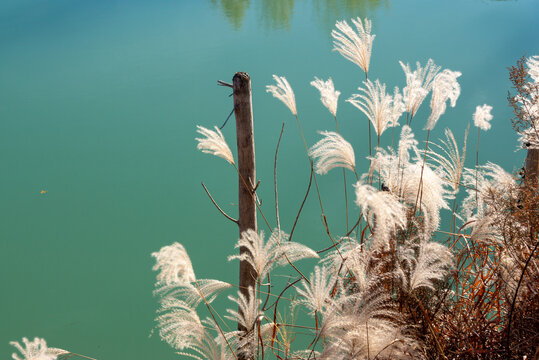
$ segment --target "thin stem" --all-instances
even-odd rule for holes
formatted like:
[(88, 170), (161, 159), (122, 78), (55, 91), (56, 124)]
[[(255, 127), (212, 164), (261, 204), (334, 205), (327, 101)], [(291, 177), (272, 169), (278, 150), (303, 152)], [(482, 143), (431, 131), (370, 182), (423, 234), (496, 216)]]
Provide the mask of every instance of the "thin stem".
[(291, 241), (293, 234), (301, 213), (304, 205), (306, 201), (311, 188), (314, 171), (313, 166), (311, 161), (310, 177), (309, 182), (306, 193), (302, 202), (299, 209), (297, 214), (289, 236), (289, 241)]
[(224, 216), (229, 220), (237, 224), (238, 224), (238, 220), (235, 219), (230, 216), (223, 211), (213, 198), (209, 191), (203, 182), (201, 182), (202, 185), (206, 193), (214, 205), (221, 213)]
[[(381, 190), (381, 183), (380, 170), (381, 170), (379, 165), (379, 171), (378, 169), (379, 177), (378, 175), (379, 185), (379, 190)], [(380, 135), (377, 135), (377, 150), (380, 146)]]
[(92, 360), (98, 360), (96, 359), (91, 357), (76, 353), (72, 352), (69, 352), (70, 355), (76, 356)]
[(275, 201), (276, 219), (278, 231), (280, 231), (280, 223), (279, 212), (278, 201), (277, 180), (277, 157), (281, 139), (283, 134), (284, 130), (285, 123), (283, 122), (279, 138), (277, 144), (275, 153), (274, 164), (274, 183)]
[[(478, 167), (478, 160), (479, 146), (479, 142), (480, 128), (478, 127), (477, 145), (476, 156), (476, 187), (475, 185), (476, 191), (476, 206), (478, 207)], [(478, 210), (479, 212), (479, 209)]]
[[(347, 233), (349, 230), (349, 222), (348, 207), (347, 192), (346, 173), (344, 168), (342, 169), (343, 175), (344, 190), (345, 206), (346, 221), (346, 225)], [(336, 127), (337, 132), (340, 136), (340, 132), (338, 124), (336, 115), (334, 116)]]
[(371, 148), (372, 150), (371, 139), (371, 123), (369, 119), (367, 119), (368, 123), (368, 127), (369, 141), (369, 157), (372, 157), (372, 152)]
[[(430, 134), (430, 130), (428, 130), (427, 135), (426, 143), (425, 152), (422, 164), (421, 171), (420, 180), (417, 194), (413, 213), (415, 214), (417, 209), (417, 205), (420, 198), (420, 192), (422, 196), (422, 192), (423, 178), (424, 167), (426, 162), (426, 158), (428, 150), (429, 138)], [(421, 210), (421, 205), (420, 208)]]
[[(315, 187), (317, 192), (319, 203), (321, 210), (324, 226), (327, 234), (330, 239), (334, 245), (336, 245), (335, 241), (331, 235), (331, 234), (323, 206), (319, 189), (317, 182), (316, 173), (312, 172), (312, 175), (314, 179)], [(297, 113), (295, 116), (297, 121), (301, 136), (303, 140), (309, 162), (310, 162), (311, 172), (313, 168), (313, 161), (310, 156), (309, 152), (300, 123)], [(340, 257), (344, 260), (338, 248), (336, 249)]]

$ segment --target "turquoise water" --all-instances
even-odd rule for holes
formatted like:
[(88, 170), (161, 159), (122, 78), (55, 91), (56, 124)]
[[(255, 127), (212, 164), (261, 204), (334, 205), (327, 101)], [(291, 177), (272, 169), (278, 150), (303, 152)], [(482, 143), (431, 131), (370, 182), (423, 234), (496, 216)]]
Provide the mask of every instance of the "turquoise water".
[[(285, 0), (141, 1), (5, 0), (0, 3), (0, 275), (0, 355), (7, 359), (13, 351), (7, 342), (24, 337), (43, 336), (49, 344), (101, 359), (171, 359), (177, 357), (157, 336), (150, 336), (157, 301), (152, 296), (154, 277), (150, 253), (177, 240), (187, 247), (198, 278), (217, 278), (235, 283), (237, 264), (225, 262), (237, 238), (237, 229), (219, 214), (207, 198), (200, 184), (203, 180), (221, 206), (234, 215), (237, 189), (234, 169), (224, 161), (195, 151), (195, 125), (221, 125), (232, 108), (229, 89), (215, 86), (217, 80), (230, 81), (235, 71), (247, 71), (252, 78), (259, 191), (262, 207), (273, 225), (273, 155), (283, 120), (286, 124), (279, 157), (279, 190), (282, 227), (289, 231), (308, 180), (308, 165), (295, 121), (283, 105), (264, 91), (273, 74), (285, 75), (295, 90), (299, 116), (309, 145), (318, 140), (317, 130), (334, 130), (334, 121), (320, 103), (317, 90), (308, 84), (315, 77), (331, 77), (342, 94), (338, 114), (341, 131), (354, 147), (360, 166), (368, 150), (365, 118), (344, 100), (360, 86), (364, 76), (360, 69), (332, 51), (330, 32), (336, 20), (359, 16), (373, 18), (375, 38), (369, 76), (402, 88), (405, 79), (397, 60), (413, 63), (431, 58), (445, 68), (461, 71), (462, 94), (455, 109), (449, 108), (431, 135), (434, 140), (449, 126), (460, 141), (477, 104), (493, 104), (493, 129), (481, 135), (480, 161), (493, 160), (510, 172), (520, 167), (525, 153), (517, 152), (506, 97), (510, 85), (506, 68), (521, 56), (539, 54), (539, 2), (533, 0), (511, 1), (464, 0), (450, 1), (361, 1)], [(343, 234), (344, 222), (340, 171), (318, 178), (329, 222), (335, 234)], [(327, 246), (316, 200), (311, 195), (294, 239), (317, 249)], [(420, 130), (429, 114), (425, 103), (413, 123), (418, 138), (424, 141), (426, 134)], [(233, 122), (222, 130), (231, 146), (235, 144)], [(470, 136), (468, 167), (474, 165), (475, 136)]]

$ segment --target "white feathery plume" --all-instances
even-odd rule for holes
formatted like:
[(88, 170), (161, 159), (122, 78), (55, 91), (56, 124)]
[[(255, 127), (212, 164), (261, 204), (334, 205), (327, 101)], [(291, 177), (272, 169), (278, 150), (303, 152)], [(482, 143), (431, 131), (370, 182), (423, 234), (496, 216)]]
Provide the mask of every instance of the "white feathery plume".
[(406, 222), (405, 210), (403, 204), (394, 195), (389, 192), (383, 191), (378, 191), (372, 186), (358, 181), (355, 186), (356, 198), (356, 204), (362, 209), (362, 213), (364, 217), (369, 223), (374, 232), (373, 237), (373, 244), (374, 248), (386, 248), (389, 243), (389, 235), (398, 228), (405, 228)]
[(410, 157), (410, 149), (415, 154), (419, 153), (417, 146), (417, 142), (411, 129), (408, 125), (403, 125), (401, 132), (397, 153), (391, 147), (387, 150), (378, 147), (375, 155), (371, 158), (371, 165), (369, 171), (369, 177), (372, 177), (375, 172), (379, 172), (379, 178), (390, 191), (400, 197), (401, 195), (401, 183), (400, 179), (404, 173), (404, 169), (409, 165)]
[(492, 120), (493, 116), (491, 114), (492, 106), (490, 106), (486, 104), (483, 104), (485, 105), (475, 107), (477, 108), (473, 116), (474, 121), (474, 125), (484, 131), (488, 131), (491, 127), (490, 120)]
[[(368, 176), (368, 178), (375, 182), (378, 180), (382, 186), (383, 190), (387, 190), (395, 195), (399, 198), (402, 198), (401, 189), (402, 181), (400, 180), (403, 176), (406, 168), (408, 165), (409, 156), (408, 152), (403, 149), (397, 155), (394, 150), (390, 148), (388, 150), (381, 148), (377, 148), (374, 157), (368, 157), (371, 161), (368, 174), (362, 176)], [(376, 178), (376, 173), (378, 174), (378, 178)]]
[(472, 223), (467, 227), (472, 227), (472, 231), (470, 235), (470, 239), (476, 243), (485, 244), (500, 243), (502, 238), (496, 229), (495, 225), (495, 221), (493, 217), (488, 216), (473, 221), (467, 220)]
[(521, 113), (522, 119), (529, 123), (529, 127), (519, 130), (519, 143), (523, 149), (539, 149), (539, 101), (537, 101), (539, 97), (539, 55), (530, 57), (527, 61), (528, 73), (533, 82), (529, 82), (524, 85), (524, 87), (529, 94), (519, 94), (514, 97), (520, 104)]
[(363, 93), (359, 94), (353, 94), (347, 101), (362, 111), (366, 115), (373, 125), (376, 133), (379, 137), (389, 127), (393, 127), (398, 125), (398, 120), (404, 111), (405, 107), (397, 87), (393, 96), (386, 94), (386, 85), (377, 80), (374, 83), (368, 80), (363, 82), (366, 88), (357, 88)]
[(371, 164), (368, 175), (372, 179), (376, 171), (383, 186), (398, 197), (408, 201), (403, 196), (403, 181), (401, 180), (410, 164), (410, 150), (418, 156), (417, 142), (411, 129), (407, 124), (402, 127), (397, 153), (391, 147), (387, 150), (378, 147), (375, 155), (371, 158)]
[(220, 157), (224, 159), (231, 164), (234, 164), (234, 161), (232, 153), (223, 135), (219, 129), (215, 126), (215, 131), (205, 128), (201, 126), (197, 125), (197, 132), (204, 136), (204, 138), (195, 138), (198, 142), (197, 149), (201, 150), (202, 152), (211, 154)]
[(519, 131), (519, 143), (522, 148), (527, 149), (539, 149), (539, 101), (536, 100), (539, 98), (539, 82), (536, 82), (535, 88), (532, 88), (530, 83), (526, 84), (531, 93), (528, 97), (524, 97), (519, 94), (515, 97), (521, 105), (521, 113), (524, 120), (529, 123), (529, 127), (526, 128)]
[(443, 279), (453, 264), (453, 256), (448, 248), (441, 244), (434, 242), (422, 241), (419, 247), (419, 252), (417, 258), (409, 256), (405, 257), (411, 268), (412, 269), (405, 269), (409, 271), (409, 279), (403, 276), (402, 280), (409, 293), (421, 287), (428, 288), (434, 290), (434, 281)]
[(368, 73), (370, 60), (372, 49), (372, 45), (375, 35), (371, 35), (372, 24), (370, 20), (366, 19), (362, 22), (361, 18), (351, 19), (357, 30), (357, 34), (353, 29), (346, 21), (337, 21), (336, 26), (337, 30), (332, 30), (331, 34), (334, 39), (334, 51), (337, 51), (347, 59), (359, 66), (366, 74)]
[(519, 137), (518, 141), (521, 147), (525, 149), (539, 149), (539, 104), (535, 104), (531, 106), (536, 107), (538, 116), (536, 121), (532, 120), (534, 121), (534, 125), (519, 132)]
[(188, 285), (196, 279), (189, 256), (182, 245), (176, 242), (171, 245), (163, 247), (157, 252), (152, 253), (152, 256), (156, 259), (156, 263), (151, 270), (160, 271), (157, 276), (157, 281), (166, 285)]
[(401, 183), (397, 190), (406, 203), (413, 205), (416, 203), (418, 187), (421, 181), (423, 185), (420, 200), (420, 207), (423, 213), (424, 219), (423, 231), (422, 236), (429, 237), (432, 232), (438, 229), (440, 221), (440, 209), (449, 209), (447, 202), (449, 195), (448, 190), (444, 188), (444, 182), (441, 177), (426, 164), (423, 166), (423, 175), (421, 178), (422, 160), (418, 161), (405, 167), (401, 179)]
[(519, 264), (519, 260), (515, 258), (515, 254), (507, 249), (504, 249), (500, 255), (499, 272), (502, 280), (505, 286), (507, 294), (512, 294), (509, 296), (514, 296), (515, 291), (518, 283), (519, 277), (522, 271), (522, 264)]
[[(476, 212), (475, 220), (481, 219), (486, 214), (487, 210), (485, 202), (485, 198), (490, 194), (495, 193), (502, 195), (509, 195), (506, 189), (511, 189), (516, 186), (516, 182), (513, 176), (494, 163), (488, 162), (487, 164), (479, 167), (477, 173), (475, 169), (465, 169), (463, 176), (462, 183), (470, 188), (467, 189), (467, 196), (463, 201), (461, 208), (462, 214), (465, 219), (471, 218), (475, 208)], [(476, 182), (477, 184), (477, 192), (476, 189)]]
[(450, 100), (451, 107), (455, 107), (457, 99), (460, 95), (460, 86), (457, 80), (458, 77), (462, 75), (460, 72), (447, 69), (445, 69), (435, 77), (433, 83), (431, 103), (431, 113), (424, 130), (432, 130), (443, 113), (444, 115), (446, 108), (446, 101)]
[(25, 336), (22, 340), (24, 347), (18, 342), (12, 341), (11, 340), (10, 345), (14, 346), (20, 353), (21, 357), (17, 353), (13, 353), (11, 357), (15, 360), (56, 360), (59, 355), (65, 354), (69, 354), (69, 352), (65, 350), (56, 348), (49, 348), (43, 338), (34, 338), (34, 340), (30, 342)]
[(440, 139), (441, 145), (432, 142), (433, 147), (440, 149), (440, 154), (430, 149), (428, 150), (427, 155), (434, 163), (440, 166), (441, 171), (442, 171), (454, 194), (458, 193), (461, 177), (463, 172), (466, 155), (467, 139), (469, 131), (469, 126), (465, 133), (462, 155), (459, 152), (458, 146), (454, 136), (450, 129), (446, 128), (445, 130), (445, 134), (447, 141), (441, 140)]
[(353, 287), (361, 292), (376, 294), (385, 279), (387, 281), (387, 266), (390, 265), (387, 258), (383, 259), (377, 258), (380, 250), (371, 248), (367, 249), (362, 246), (357, 246), (354, 250), (349, 252), (347, 257), (344, 262), (345, 272), (351, 272), (353, 275)]
[(260, 324), (264, 318), (264, 314), (260, 309), (261, 301), (258, 297), (256, 291), (251, 287), (249, 287), (247, 297), (238, 290), (238, 297), (229, 296), (228, 298), (237, 304), (238, 310), (231, 309), (227, 309), (228, 315), (224, 317), (233, 321), (245, 329), (244, 331), (234, 331), (227, 333), (227, 337), (235, 337), (237, 344), (237, 354), (247, 358), (253, 358), (256, 354), (259, 342), (258, 341), (259, 337), (266, 338), (274, 327), (273, 324)]
[(322, 314), (326, 308), (332, 304), (332, 300), (331, 293), (336, 281), (335, 276), (331, 276), (329, 275), (326, 267), (322, 266), (321, 268), (316, 265), (314, 273), (309, 276), (310, 284), (309, 284), (304, 280), (301, 282), (303, 289), (299, 287), (295, 289), (301, 298), (297, 300), (298, 303), (303, 305), (309, 309), (314, 313), (315, 312)]
[[(340, 329), (336, 326), (328, 336), (328, 342), (321, 357), (323, 359), (333, 359), (337, 360), (360, 359), (424, 359), (418, 349), (419, 347), (417, 341), (403, 331), (402, 327), (394, 323), (380, 319), (371, 319), (361, 322), (352, 316), (347, 318), (342, 318), (339, 323)], [(393, 312), (393, 316), (398, 316), (398, 312)]]
[[(423, 177), (421, 177), (423, 158), (411, 131), (408, 126), (404, 126), (402, 130), (398, 156), (391, 149), (389, 153), (383, 149), (379, 149), (372, 160), (369, 176), (373, 176), (374, 172), (378, 172), (380, 181), (389, 192), (409, 205), (414, 206), (416, 202), (419, 183), (423, 183), (422, 195), (420, 197), (420, 209), (422, 210), (424, 219), (422, 227), (424, 237), (428, 237), (440, 224), (440, 209), (449, 209), (447, 202), (451, 194), (444, 186), (444, 182), (438, 173), (434, 171), (426, 163), (423, 169)], [(414, 163), (409, 163), (409, 153), (410, 149), (414, 154)]]
[(299, 350), (292, 352), (288, 358), (291, 359), (307, 359), (310, 357), (313, 359), (320, 359), (321, 357), (321, 353), (313, 349), (306, 349), (304, 350)]
[(338, 98), (340, 94), (340, 91), (336, 91), (331, 77), (326, 81), (324, 81), (315, 77), (315, 80), (310, 83), (313, 86), (319, 90), (321, 97), (321, 101), (324, 106), (328, 109), (333, 116), (336, 116), (337, 109), (338, 103)]
[(195, 308), (203, 301), (210, 303), (215, 299), (220, 292), (233, 286), (230, 284), (222, 281), (211, 279), (198, 279), (195, 284), (187, 283), (180, 284), (176, 283), (169, 284), (163, 283), (158, 283), (154, 291), (154, 295), (158, 295), (162, 298), (169, 297), (173, 297), (181, 299), (189, 306)]
[(403, 125), (401, 132), (399, 144), (398, 149), (398, 156), (400, 165), (403, 166), (409, 162), (409, 150), (417, 149), (417, 145), (418, 143), (411, 129), (408, 125)]
[(337, 167), (343, 167), (355, 171), (355, 157), (353, 148), (341, 135), (335, 132), (323, 131), (320, 134), (325, 137), (316, 143), (309, 151), (310, 156), (317, 159), (315, 166), (315, 169), (318, 174), (325, 174), (330, 170)]
[(406, 110), (410, 115), (413, 118), (427, 95), (431, 90), (433, 86), (433, 81), (440, 69), (430, 58), (424, 68), (422, 68), (419, 62), (416, 63), (417, 69), (412, 72), (409, 64), (405, 64), (401, 61), (399, 61), (402, 68), (405, 73), (407, 85), (403, 90), (404, 102), (406, 105)]
[(261, 302), (253, 288), (249, 286), (248, 292), (249, 296), (245, 296), (242, 292), (238, 291), (238, 297), (228, 296), (229, 300), (230, 300), (238, 304), (239, 311), (231, 309), (227, 309), (227, 312), (231, 315), (225, 316), (226, 318), (236, 322), (240, 325), (244, 327), (248, 331), (253, 330), (255, 326), (258, 318), (260, 314), (259, 309)]
[(191, 349), (197, 345), (200, 339), (206, 337), (206, 331), (196, 311), (182, 300), (171, 297), (165, 297), (161, 302), (158, 312), (161, 313), (156, 319), (160, 337), (171, 346), (178, 350), (182, 350), (186, 348)]
[(528, 68), (528, 73), (535, 83), (539, 83), (539, 55), (535, 55), (528, 58), (526, 63)]
[(276, 98), (280, 100), (289, 108), (293, 115), (297, 115), (295, 96), (293, 91), (286, 78), (277, 76), (278, 75), (272, 75), (278, 85), (266, 85), (267, 92), (269, 92)]
[(326, 256), (320, 260), (320, 263), (334, 273), (338, 273), (339, 276), (348, 272), (348, 270), (345, 265), (346, 262), (358, 252), (360, 253), (365, 250), (363, 246), (359, 244), (357, 240), (351, 237), (342, 237), (337, 242), (338, 246), (335, 250), (328, 252)]
[[(373, 289), (377, 289), (384, 278), (381, 274), (384, 270), (381, 269), (389, 264), (385, 261), (377, 261), (373, 267), (373, 260), (378, 249), (366, 248), (363, 244), (359, 244), (357, 240), (352, 238), (342, 238), (337, 249), (329, 253), (321, 262), (334, 272), (337, 279), (337, 290), (340, 290), (343, 286), (341, 281), (342, 277), (350, 273), (353, 275), (353, 285), (354, 289), (352, 293), (358, 293), (368, 292)], [(337, 295), (343, 295), (337, 291)]]
[(320, 331), (321, 336), (325, 337), (326, 344), (321, 359), (357, 359), (378, 358), (382, 359), (409, 358), (410, 354), (417, 355), (414, 349), (418, 343), (404, 333), (405, 328), (398, 324), (403, 320), (401, 314), (396, 311), (383, 287), (379, 284), (367, 291), (353, 291), (351, 295), (337, 300), (337, 304), (332, 312), (325, 314)]
[[(207, 319), (201, 321), (194, 308), (190, 306), (183, 301), (172, 297), (165, 297), (161, 302), (159, 310), (160, 314), (156, 319), (160, 337), (174, 349), (179, 350), (178, 354), (198, 359), (230, 360), (236, 358), (231, 353), (226, 341), (220, 333), (216, 338), (213, 338), (207, 329), (218, 331), (213, 320)], [(189, 353), (183, 351), (190, 351)]]
[(316, 252), (304, 245), (294, 242), (288, 241), (288, 235), (281, 231), (274, 229), (267, 243), (264, 245), (264, 232), (259, 234), (250, 228), (242, 233), (235, 247), (236, 248), (244, 247), (247, 251), (239, 255), (232, 255), (228, 257), (229, 261), (235, 259), (242, 261), (247, 261), (256, 271), (259, 278), (263, 278), (274, 266), (279, 266), (305, 258), (319, 258)]

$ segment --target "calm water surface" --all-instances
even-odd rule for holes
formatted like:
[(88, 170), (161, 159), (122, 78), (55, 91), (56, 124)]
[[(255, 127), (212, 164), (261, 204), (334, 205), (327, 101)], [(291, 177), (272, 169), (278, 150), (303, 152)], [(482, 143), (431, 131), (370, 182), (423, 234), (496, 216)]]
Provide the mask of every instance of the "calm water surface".
[[(195, 151), (195, 125), (221, 125), (232, 108), (229, 88), (216, 87), (216, 80), (230, 81), (235, 71), (247, 71), (252, 76), (257, 160), (262, 206), (273, 225), (273, 155), (282, 122), (286, 124), (279, 157), (279, 189), (282, 227), (289, 231), (308, 180), (308, 164), (296, 124), (286, 107), (264, 92), (272, 74), (285, 75), (295, 90), (299, 113), (309, 145), (318, 140), (317, 130), (334, 130), (334, 121), (320, 103), (317, 90), (308, 85), (314, 76), (331, 77), (342, 94), (338, 113), (341, 131), (354, 147), (359, 165), (365, 169), (367, 148), (366, 122), (362, 114), (344, 101), (365, 79), (360, 69), (332, 51), (330, 32), (336, 20), (359, 16), (373, 18), (375, 38), (369, 77), (403, 88), (405, 79), (397, 60), (413, 63), (431, 58), (445, 68), (461, 71), (462, 94), (455, 109), (449, 108), (431, 136), (435, 139), (451, 126), (460, 142), (477, 104), (493, 104), (493, 129), (481, 136), (480, 162), (490, 159), (512, 172), (520, 166), (524, 153), (514, 151), (516, 138), (510, 127), (506, 95), (510, 86), (506, 68), (524, 54), (539, 54), (539, 2), (532, 0), (506, 1), (468, 0), (444, 1), (271, 0), (129, 1), (5, 0), (0, 3), (0, 269), (0, 356), (7, 359), (13, 350), (7, 342), (25, 337), (44, 336), (49, 344), (102, 359), (171, 359), (177, 357), (156, 335), (150, 337), (157, 300), (151, 296), (154, 280), (150, 253), (177, 240), (190, 252), (196, 275), (235, 282), (237, 263), (225, 262), (237, 238), (237, 229), (220, 215), (209, 202), (200, 184), (203, 180), (219, 203), (234, 215), (237, 189), (234, 169), (222, 160)], [(328, 218), (335, 234), (343, 234), (344, 222), (340, 171), (319, 179)], [(317, 249), (328, 246), (315, 197), (310, 198), (294, 239)], [(429, 111), (425, 105), (414, 120), (417, 139), (424, 140), (423, 126)], [(235, 145), (232, 121), (223, 131), (231, 145)], [(470, 141), (469, 150), (475, 153), (475, 140)], [(388, 145), (391, 137), (384, 136), (381, 143)], [(467, 164), (474, 165), (473, 154)]]

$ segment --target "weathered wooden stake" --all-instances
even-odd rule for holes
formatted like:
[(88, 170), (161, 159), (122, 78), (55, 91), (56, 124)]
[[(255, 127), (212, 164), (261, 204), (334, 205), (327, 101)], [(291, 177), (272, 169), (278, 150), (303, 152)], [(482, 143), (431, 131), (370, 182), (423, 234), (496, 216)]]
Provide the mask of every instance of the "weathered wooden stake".
[[(256, 211), (256, 205), (253, 198), (255, 179), (256, 175), (255, 170), (255, 153), (251, 89), (251, 81), (249, 75), (243, 72), (237, 72), (233, 78), (233, 98), (236, 121), (237, 147), (239, 176), (238, 183), (239, 211), (238, 221), (240, 236), (245, 231), (249, 229), (257, 231)], [(240, 262), (239, 280), (240, 292), (249, 299), (248, 287), (255, 289), (256, 283), (256, 273), (250, 264), (245, 261)], [(244, 253), (247, 249), (240, 247), (240, 254)], [(246, 330), (246, 329), (238, 324), (238, 330)], [(246, 189), (246, 182), (250, 189)]]

